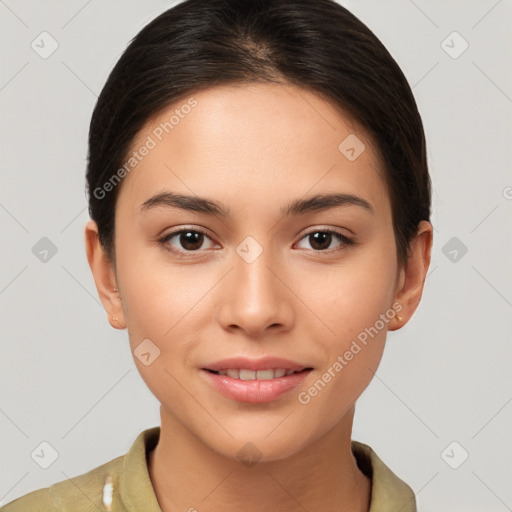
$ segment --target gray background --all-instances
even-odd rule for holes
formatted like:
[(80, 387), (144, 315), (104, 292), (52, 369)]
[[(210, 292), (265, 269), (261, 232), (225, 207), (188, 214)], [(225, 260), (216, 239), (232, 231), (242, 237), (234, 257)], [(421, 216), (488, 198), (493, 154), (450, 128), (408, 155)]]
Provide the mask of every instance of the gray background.
[[(512, 135), (511, 0), (386, 0), (348, 0), (340, 2), (362, 19), (386, 45), (408, 77), (424, 119), (434, 191), (432, 220), (435, 230), (433, 257), (422, 302), (414, 318), (401, 330), (389, 334), (383, 361), (374, 379), (358, 403), (353, 438), (370, 444), (381, 458), (415, 490), (421, 511), (512, 511), (512, 397), (510, 325), (512, 314), (512, 240), (510, 228), (512, 205), (511, 143)], [(159, 424), (158, 403), (139, 376), (128, 348), (128, 333), (110, 328), (96, 291), (85, 253), (83, 228), (88, 218), (85, 191), (86, 142), (91, 113), (106, 77), (132, 37), (154, 17), (174, 4), (168, 1), (79, 0), (56, 2), (0, 0), (2, 58), (0, 83), (1, 125), (0, 259), (1, 342), (0, 351), (0, 505), (34, 490), (83, 473), (126, 452), (140, 431)], [(59, 456), (47, 470), (40, 467), (30, 455), (45, 440), (57, 450)], [(41, 46), (42, 31), (46, 31), (59, 43), (56, 52), (44, 59), (31, 47), (32, 40)], [(47, 237), (58, 251), (44, 262), (35, 255), (48, 245)], [(45, 51), (51, 48), (49, 39), (45, 39)]]

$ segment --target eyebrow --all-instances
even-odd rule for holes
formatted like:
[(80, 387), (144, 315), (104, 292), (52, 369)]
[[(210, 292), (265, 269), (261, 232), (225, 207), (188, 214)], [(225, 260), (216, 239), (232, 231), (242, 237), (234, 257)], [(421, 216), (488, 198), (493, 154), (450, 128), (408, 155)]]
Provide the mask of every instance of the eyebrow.
[[(141, 204), (139, 211), (143, 213), (158, 206), (164, 206), (178, 208), (185, 210), (199, 212), (223, 218), (228, 218), (231, 209), (216, 201), (198, 196), (192, 196), (163, 191), (151, 197)], [(321, 211), (337, 207), (342, 207), (353, 205), (361, 207), (374, 214), (374, 209), (368, 201), (358, 196), (352, 194), (334, 193), (328, 194), (320, 194), (304, 199), (300, 199), (293, 201), (280, 209), (280, 213), (286, 217), (294, 215), (302, 215), (311, 212)]]

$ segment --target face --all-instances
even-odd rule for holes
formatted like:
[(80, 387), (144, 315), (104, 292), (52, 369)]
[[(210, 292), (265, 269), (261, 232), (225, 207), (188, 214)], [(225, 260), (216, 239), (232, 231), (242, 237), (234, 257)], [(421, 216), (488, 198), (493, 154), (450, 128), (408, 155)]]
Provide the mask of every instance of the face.
[[(344, 113), (312, 92), (286, 85), (256, 84), (218, 87), (193, 94), (159, 114), (139, 134), (132, 147), (141, 157), (124, 179), (115, 211), (116, 281), (122, 299), (115, 316), (127, 328), (134, 360), (145, 382), (162, 405), (163, 414), (217, 452), (232, 457), (249, 441), (257, 446), (265, 461), (287, 457), (310, 445), (347, 418), (357, 398), (367, 386), (381, 359), (387, 331), (396, 327), (398, 309), (397, 294), (406, 274), (398, 268), (389, 196), (383, 178), (383, 170), (371, 140)], [(297, 373), (281, 376), (283, 370), (293, 370)], [(234, 357), (244, 360), (221, 362)]]

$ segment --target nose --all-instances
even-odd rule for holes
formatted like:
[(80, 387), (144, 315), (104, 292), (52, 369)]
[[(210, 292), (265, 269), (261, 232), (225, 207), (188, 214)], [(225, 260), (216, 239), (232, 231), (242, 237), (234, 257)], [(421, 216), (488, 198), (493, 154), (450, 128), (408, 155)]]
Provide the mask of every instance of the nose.
[(217, 311), (218, 321), (224, 329), (231, 330), (241, 329), (250, 337), (268, 336), (268, 329), (271, 328), (273, 333), (282, 330), (289, 330), (294, 322), (293, 294), (286, 282), (287, 278), (285, 270), (272, 256), (270, 251), (265, 250), (253, 261), (248, 261), (242, 257), (238, 253), (234, 253), (231, 270), (219, 284), (221, 286)]

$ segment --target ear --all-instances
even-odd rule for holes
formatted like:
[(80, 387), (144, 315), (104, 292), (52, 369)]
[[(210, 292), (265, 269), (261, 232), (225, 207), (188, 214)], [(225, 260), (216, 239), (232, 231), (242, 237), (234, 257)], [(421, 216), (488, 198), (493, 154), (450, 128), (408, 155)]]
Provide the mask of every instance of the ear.
[(389, 326), (390, 331), (397, 330), (407, 323), (412, 316), (419, 304), (422, 294), (427, 272), (430, 264), (433, 238), (433, 229), (430, 223), (426, 221), (421, 221), (418, 226), (417, 234), (410, 244), (410, 251), (409, 256), (405, 265), (399, 272), (395, 297), (395, 302), (398, 302), (403, 306)]
[(112, 261), (105, 253), (100, 243), (98, 233), (98, 228), (95, 221), (89, 220), (85, 227), (85, 242), (87, 257), (93, 276), (100, 299), (107, 313), (108, 320), (112, 327), (122, 330), (126, 328), (126, 324), (124, 312), (119, 291), (114, 291), (114, 288), (118, 288), (116, 281), (116, 276), (114, 266)]

